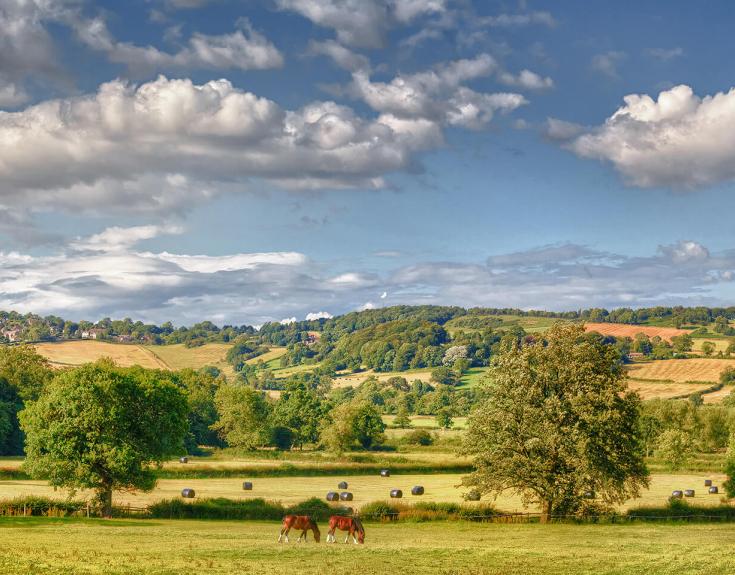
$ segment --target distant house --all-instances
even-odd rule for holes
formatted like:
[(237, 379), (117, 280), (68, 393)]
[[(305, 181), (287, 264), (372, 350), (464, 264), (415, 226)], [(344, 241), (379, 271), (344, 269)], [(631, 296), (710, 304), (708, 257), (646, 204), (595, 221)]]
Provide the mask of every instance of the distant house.
[(19, 340), (22, 332), (21, 328), (16, 327), (14, 328), (2, 329), (2, 336), (10, 342), (14, 342)]
[(82, 339), (89, 339), (96, 340), (100, 336), (104, 335), (104, 330), (97, 328), (93, 328), (89, 330), (82, 331), (81, 336)]

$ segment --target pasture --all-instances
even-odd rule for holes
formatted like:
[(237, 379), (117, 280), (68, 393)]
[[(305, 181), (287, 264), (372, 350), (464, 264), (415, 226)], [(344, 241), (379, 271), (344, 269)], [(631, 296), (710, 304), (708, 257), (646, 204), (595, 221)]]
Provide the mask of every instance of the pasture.
[(2, 518), (3, 544), (0, 554), (0, 572), (9, 575), (83, 573), (112, 575), (123, 574), (166, 575), (184, 573), (212, 574), (257, 573), (266, 575), (344, 573), (367, 575), (390, 573), (413, 574), (436, 573), (446, 574), (493, 575), (512, 573), (556, 575), (595, 574), (623, 575), (634, 574), (726, 575), (735, 571), (735, 558), (727, 552), (735, 535), (734, 524), (632, 524), (614, 525), (522, 524), (518, 525), (448, 522), (382, 524), (366, 522), (366, 544), (358, 545), (326, 544), (326, 525), (321, 524), (322, 543), (277, 544), (278, 522), (227, 521), (107, 520), (24, 518)]
[[(462, 503), (466, 488), (459, 487), (464, 474), (444, 473), (401, 474), (394, 471), (390, 477), (381, 477), (377, 472), (371, 475), (349, 475), (294, 477), (251, 477), (194, 479), (160, 479), (156, 488), (150, 493), (115, 492), (113, 504), (142, 507), (164, 499), (179, 498), (183, 488), (194, 488), (197, 499), (208, 498), (246, 499), (255, 498), (278, 501), (290, 505), (315, 497), (324, 498), (328, 491), (337, 491), (338, 481), (347, 481), (354, 498), (350, 505), (359, 508), (368, 502), (388, 500), (390, 489), (400, 489), (404, 492), (401, 501), (408, 503), (423, 501)], [(664, 506), (674, 489), (695, 489), (697, 496), (687, 501), (697, 505), (715, 505), (721, 503), (721, 496), (708, 494), (704, 486), (704, 479), (711, 479), (719, 486), (726, 477), (720, 473), (654, 473), (651, 477), (651, 486), (637, 499), (632, 499), (620, 506), (621, 510), (642, 505)], [(0, 499), (10, 499), (22, 496), (40, 496), (58, 499), (66, 498), (66, 491), (55, 491), (43, 481), (23, 480), (0, 481)], [(520, 497), (509, 493), (501, 495), (494, 501), (487, 499), (485, 503), (492, 503), (498, 510), (508, 512), (539, 511), (533, 507), (526, 509)], [(425, 495), (413, 497), (409, 492), (414, 485), (424, 485)], [(242, 481), (253, 480), (253, 491), (242, 491)], [(91, 494), (81, 491), (77, 497), (83, 499)]]
[(669, 341), (673, 337), (689, 333), (691, 331), (669, 327), (661, 327), (641, 325), (620, 324), (612, 323), (597, 323), (589, 322), (584, 325), (587, 332), (597, 332), (603, 335), (608, 335), (616, 337), (628, 337), (633, 338), (640, 333), (644, 334), (651, 338), (657, 336)]

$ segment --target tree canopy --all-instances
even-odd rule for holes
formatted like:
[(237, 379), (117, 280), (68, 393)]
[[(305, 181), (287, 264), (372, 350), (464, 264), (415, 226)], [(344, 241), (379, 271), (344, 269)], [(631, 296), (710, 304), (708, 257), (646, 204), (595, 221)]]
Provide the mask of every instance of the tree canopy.
[(591, 490), (598, 494), (606, 504), (618, 503), (638, 494), (641, 488), (648, 485), (648, 473), (644, 463), (639, 426), (640, 399), (635, 393), (626, 392), (619, 353), (612, 347), (592, 338), (586, 338), (582, 327), (557, 325), (545, 333), (544, 340), (523, 344), (509, 339), (495, 359), (487, 396), (471, 413), (462, 452), (473, 457), (475, 471), (462, 482), (483, 493), (495, 495), (508, 491), (518, 493), (526, 504), (538, 504), (542, 510), (542, 519), (547, 520), (554, 514), (574, 513), (583, 503), (584, 493)]
[(21, 425), (26, 434), (26, 468), (32, 476), (48, 479), (52, 486), (74, 490), (84, 488), (95, 489), (103, 515), (110, 516), (113, 490), (152, 490), (156, 482), (152, 467), (183, 449), (183, 439), (188, 427), (186, 399), (179, 389), (168, 381), (153, 377), (141, 377), (141, 370), (121, 369), (108, 360), (101, 361), (59, 373), (41, 392), (37, 400), (28, 403), (20, 415)]

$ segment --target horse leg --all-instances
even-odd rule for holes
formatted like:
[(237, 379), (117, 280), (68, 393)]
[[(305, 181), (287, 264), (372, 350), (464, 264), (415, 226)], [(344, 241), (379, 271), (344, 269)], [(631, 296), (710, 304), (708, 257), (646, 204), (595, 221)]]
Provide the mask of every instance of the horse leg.
[(284, 535), (285, 529), (285, 527), (282, 527), (279, 533), (278, 541), (279, 543), (281, 542)]
[(290, 531), (290, 527), (287, 527), (284, 534), (286, 544), (287, 543), (289, 543), (289, 539), (288, 535)]
[(334, 543), (336, 540), (335, 534), (335, 530), (334, 529), (330, 529), (327, 534), (327, 543)]
[(349, 530), (347, 534), (344, 542), (345, 544), (348, 543), (349, 537), (350, 535)]

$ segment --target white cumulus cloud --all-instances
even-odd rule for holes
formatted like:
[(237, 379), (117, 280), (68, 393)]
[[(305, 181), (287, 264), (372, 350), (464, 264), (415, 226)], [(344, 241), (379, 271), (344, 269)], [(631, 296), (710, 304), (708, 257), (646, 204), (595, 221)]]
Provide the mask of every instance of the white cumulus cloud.
[(602, 124), (568, 142), (569, 148), (581, 157), (597, 159), (610, 162), (631, 184), (642, 187), (667, 186), (679, 188), (695, 188), (735, 180), (735, 89), (699, 98), (688, 85), (680, 85), (659, 93), (657, 100), (645, 94), (631, 94), (624, 98), (625, 103)]

